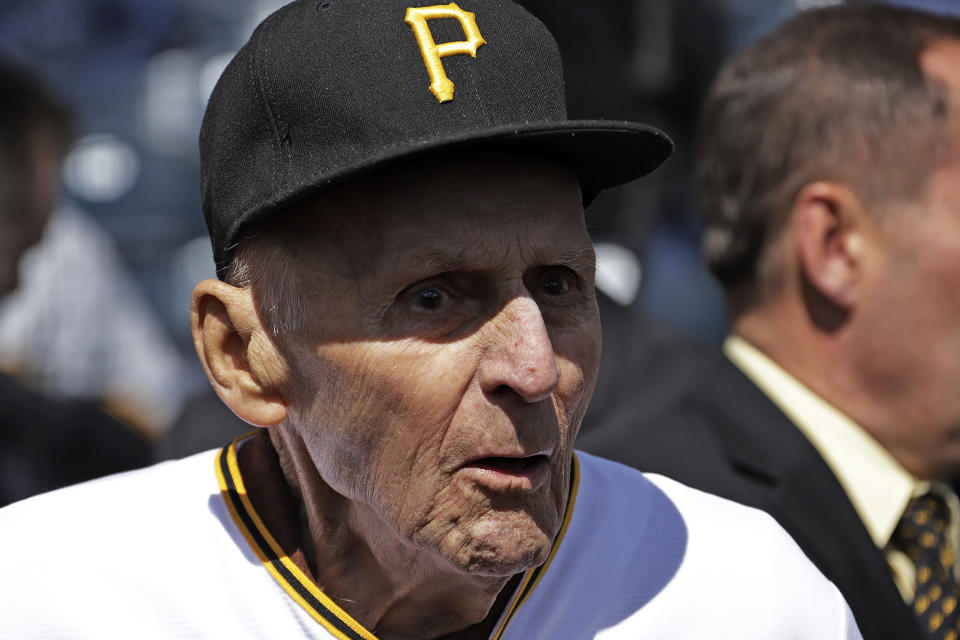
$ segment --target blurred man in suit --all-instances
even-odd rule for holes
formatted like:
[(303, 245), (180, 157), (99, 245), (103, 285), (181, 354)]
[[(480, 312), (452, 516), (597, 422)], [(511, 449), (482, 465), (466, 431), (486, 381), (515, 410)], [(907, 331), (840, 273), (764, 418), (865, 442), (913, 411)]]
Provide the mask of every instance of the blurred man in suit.
[(701, 120), (696, 166), (706, 215), (704, 253), (712, 271), (724, 285), (733, 327), (722, 356), (697, 355), (656, 414), (639, 424), (630, 406), (579, 443), (581, 447), (769, 511), (847, 597), (865, 638), (956, 638), (958, 627), (956, 572), (960, 510), (953, 482), (960, 469), (960, 49), (960, 21), (882, 5), (830, 8), (802, 13), (727, 63), (712, 86)]

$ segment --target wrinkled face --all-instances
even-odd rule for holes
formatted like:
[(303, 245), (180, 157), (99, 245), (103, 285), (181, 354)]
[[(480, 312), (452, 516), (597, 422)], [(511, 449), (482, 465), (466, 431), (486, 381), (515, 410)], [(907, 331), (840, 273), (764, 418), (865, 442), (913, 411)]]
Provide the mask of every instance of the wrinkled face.
[(485, 575), (507, 576), (543, 562), (561, 525), (568, 495), (573, 441), (593, 388), (599, 363), (600, 331), (594, 288), (594, 254), (584, 223), (578, 185), (571, 173), (545, 161), (506, 155), (483, 155), (416, 164), (334, 190), (310, 203), (308, 228), (295, 251), (308, 325), (303, 334), (285, 342), (291, 366), (290, 416), (324, 482), (380, 521), (384, 534), (431, 553), (460, 570)]
[[(915, 205), (880, 218), (878, 250), (869, 280), (868, 307), (864, 309), (864, 341), (869, 340), (871, 351), (863, 358), (876, 386), (889, 406), (883, 408), (898, 446), (915, 452), (932, 474), (947, 477), (960, 471), (960, 139), (955, 131), (954, 150), (951, 157), (930, 177), (923, 195)], [(923, 62), (926, 70), (946, 82), (950, 90), (954, 127), (960, 98), (960, 42), (951, 41), (928, 51)]]

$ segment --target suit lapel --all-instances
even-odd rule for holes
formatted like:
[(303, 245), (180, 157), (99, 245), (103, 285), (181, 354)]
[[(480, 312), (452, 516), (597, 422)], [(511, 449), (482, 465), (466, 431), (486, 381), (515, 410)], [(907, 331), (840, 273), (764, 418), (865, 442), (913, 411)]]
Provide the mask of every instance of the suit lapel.
[(864, 637), (870, 639), (887, 638), (901, 640), (922, 637), (910, 609), (903, 603), (882, 554), (876, 547), (837, 479), (817, 451), (785, 415), (734, 365), (724, 359), (718, 375), (710, 377), (716, 384), (704, 385), (702, 403), (712, 420), (721, 422), (717, 430), (732, 464), (742, 475), (752, 476), (757, 490), (750, 503), (771, 513), (794, 538), (809, 557), (843, 592), (855, 615)]

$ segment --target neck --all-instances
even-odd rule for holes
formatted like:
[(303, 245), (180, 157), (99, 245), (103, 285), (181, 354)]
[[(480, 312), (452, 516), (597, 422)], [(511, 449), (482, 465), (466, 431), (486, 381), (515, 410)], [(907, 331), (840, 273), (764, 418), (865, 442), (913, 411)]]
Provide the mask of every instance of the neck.
[(430, 551), (414, 547), (399, 536), (372, 510), (335, 492), (317, 473), (302, 442), (292, 431), (274, 428), (269, 431), (286, 482), (294, 496), (298, 514), (296, 526), (301, 558), (317, 585), (356, 620), (385, 640), (402, 640), (408, 638), (486, 638), (497, 621), (516, 583), (508, 577), (471, 576), (455, 570)]
[(755, 347), (822, 398), (846, 413), (845, 401), (853, 391), (855, 377), (846, 370), (846, 361), (838, 356), (830, 342), (832, 337), (818, 335), (817, 330), (801, 322), (797, 322), (791, 315), (777, 308), (765, 308), (740, 314), (733, 323), (732, 331)]
[(864, 367), (852, 329), (844, 326), (828, 331), (812, 322), (803, 313), (795, 313), (781, 305), (748, 312), (739, 316), (733, 323), (732, 331), (752, 344), (817, 395), (854, 421), (882, 446), (910, 473), (920, 478), (936, 479), (944, 473), (931, 467), (930, 461), (936, 458), (918, 444), (918, 439), (902, 426), (914, 421), (897, 408), (904, 404), (891, 392), (880, 393), (863, 373)]

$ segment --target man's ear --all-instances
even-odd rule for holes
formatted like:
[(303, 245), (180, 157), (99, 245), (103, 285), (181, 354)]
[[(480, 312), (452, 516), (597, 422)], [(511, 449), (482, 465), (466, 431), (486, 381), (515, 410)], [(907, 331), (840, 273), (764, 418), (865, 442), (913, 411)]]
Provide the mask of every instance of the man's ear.
[(250, 289), (234, 287), (218, 280), (207, 279), (197, 284), (193, 292), (191, 304), (191, 329), (195, 347), (208, 379), (219, 397), (238, 417), (255, 426), (266, 427), (274, 426), (285, 420), (287, 407), (279, 388), (286, 375), (286, 362), (272, 341), (268, 338), (267, 329), (262, 325)]
[(804, 287), (813, 290), (807, 292), (846, 313), (850, 312), (857, 302), (858, 286), (863, 274), (864, 262), (865, 234), (869, 233), (872, 217), (858, 196), (846, 186), (835, 182), (817, 181), (804, 186), (795, 199), (790, 217), (798, 253), (799, 267)]

